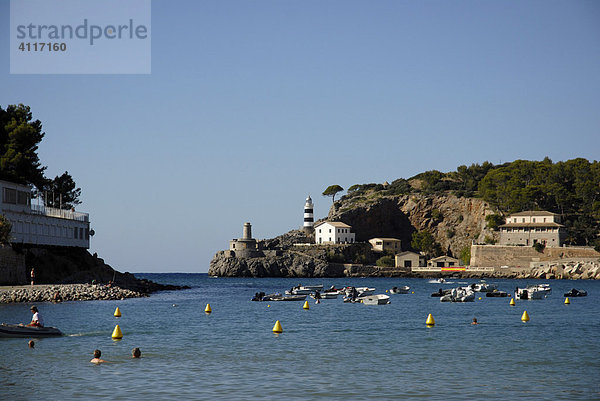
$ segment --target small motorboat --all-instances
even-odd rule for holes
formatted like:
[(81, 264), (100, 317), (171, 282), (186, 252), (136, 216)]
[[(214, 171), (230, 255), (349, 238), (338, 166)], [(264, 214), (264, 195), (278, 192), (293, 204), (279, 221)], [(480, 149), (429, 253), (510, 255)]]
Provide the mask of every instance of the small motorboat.
[(58, 328), (52, 327), (40, 327), (20, 325), (18, 324), (14, 325), (0, 324), (0, 337), (30, 337), (34, 338), (45, 337), (62, 336), (63, 334)]
[(408, 294), (410, 289), (410, 287), (408, 286), (402, 286), (400, 287), (394, 287), (389, 290), (390, 293), (393, 294)]
[(486, 283), (483, 279), (481, 282), (477, 283), (471, 284), (471, 288), (476, 292), (484, 292), (486, 293), (491, 292), (497, 289), (497, 285), (495, 284)]
[(263, 301), (302, 301), (306, 299), (307, 295), (284, 295), (277, 293), (276, 294), (272, 294), (264, 296), (262, 300)]
[(496, 289), (491, 292), (487, 292), (486, 295), (486, 297), (507, 297), (508, 295), (508, 293), (504, 291), (501, 291)]
[(389, 304), (390, 302), (390, 298), (388, 295), (382, 294), (373, 294), (375, 295), (370, 295), (362, 297), (356, 298), (362, 303), (366, 305), (382, 305)]
[(583, 290), (578, 290), (574, 288), (568, 292), (564, 293), (564, 296), (567, 297), (580, 297), (587, 296), (587, 291)]
[(310, 294), (310, 297), (314, 299), (337, 299), (338, 295), (338, 294), (337, 290), (336, 292), (320, 292), (319, 295), (321, 296), (317, 297), (316, 292), (312, 294)]
[(447, 282), (446, 281), (444, 278), (437, 278), (439, 279), (434, 279), (427, 281), (430, 283), (436, 283), (441, 284), (439, 283), (443, 284)]
[(308, 295), (315, 292), (316, 291), (322, 291), (323, 289), (323, 285), (319, 285), (305, 286), (300, 285), (293, 288), (284, 292), (289, 295)]
[(441, 302), (474, 302), (475, 298), (475, 292), (470, 287), (458, 287), (451, 290), (449, 294), (443, 295), (440, 299)]
[(531, 285), (526, 288), (531, 289), (533, 289), (532, 290), (541, 292), (545, 295), (547, 295), (551, 294), (552, 290), (549, 284), (545, 283), (543, 283), (544, 284)]
[(307, 295), (283, 295), (280, 293), (265, 294), (264, 292), (254, 294), (256, 295), (250, 301), (261, 301), (259, 302), (266, 301), (301, 301), (306, 299)]
[(514, 298), (517, 300), (530, 300), (543, 299), (547, 296), (548, 292), (543, 289), (537, 288), (537, 286), (530, 286), (526, 288), (515, 288)]
[(442, 290), (441, 287), (438, 291), (431, 294), (431, 297), (441, 297), (445, 295), (450, 294), (451, 290), (452, 289), (448, 289)]

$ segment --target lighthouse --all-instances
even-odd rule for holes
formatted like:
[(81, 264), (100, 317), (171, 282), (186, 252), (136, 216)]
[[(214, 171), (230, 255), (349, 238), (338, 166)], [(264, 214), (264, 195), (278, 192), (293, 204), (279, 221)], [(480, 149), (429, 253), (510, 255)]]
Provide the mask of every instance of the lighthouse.
[(313, 228), (314, 224), (313, 203), (311, 197), (309, 196), (306, 200), (304, 207), (304, 222), (303, 227), (305, 231), (311, 231)]

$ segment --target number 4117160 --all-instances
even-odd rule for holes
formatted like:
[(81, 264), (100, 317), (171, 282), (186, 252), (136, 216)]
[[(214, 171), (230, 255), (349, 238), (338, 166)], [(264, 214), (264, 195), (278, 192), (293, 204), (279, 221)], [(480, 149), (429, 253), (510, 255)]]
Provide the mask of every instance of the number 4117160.
[(64, 52), (67, 48), (66, 43), (40, 42), (28, 43), (30, 42), (21, 42), (18, 49), (22, 51), (32, 52), (30, 51), (39, 52), (47, 51), (50, 52)]

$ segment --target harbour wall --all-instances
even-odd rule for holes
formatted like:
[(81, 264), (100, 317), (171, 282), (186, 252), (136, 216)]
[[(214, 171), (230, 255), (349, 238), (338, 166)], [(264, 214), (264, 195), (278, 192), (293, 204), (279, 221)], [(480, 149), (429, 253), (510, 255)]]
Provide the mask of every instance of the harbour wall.
[(584, 262), (591, 262), (600, 260), (600, 253), (589, 247), (547, 247), (541, 252), (536, 251), (534, 247), (522, 246), (480, 245), (471, 245), (471, 260), (470, 265), (474, 267), (501, 267), (506, 266), (510, 268), (529, 268), (544, 267), (550, 264), (564, 262), (571, 262), (575, 261)]

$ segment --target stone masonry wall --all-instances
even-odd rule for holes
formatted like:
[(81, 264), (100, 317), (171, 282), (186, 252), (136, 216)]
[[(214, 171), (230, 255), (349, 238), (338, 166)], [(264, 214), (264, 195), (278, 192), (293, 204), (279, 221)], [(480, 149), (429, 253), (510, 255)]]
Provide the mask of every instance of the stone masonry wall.
[(499, 267), (504, 266), (513, 267), (530, 268), (532, 263), (564, 260), (577, 260), (575, 259), (587, 260), (595, 258), (600, 258), (600, 254), (592, 248), (578, 247), (565, 247), (553, 248), (549, 247), (545, 248), (543, 252), (537, 252), (533, 247), (523, 246), (478, 245), (471, 245), (471, 266)]
[(0, 246), (0, 285), (4, 285), (27, 284), (29, 275), (26, 269), (25, 255), (16, 253), (11, 246)]

